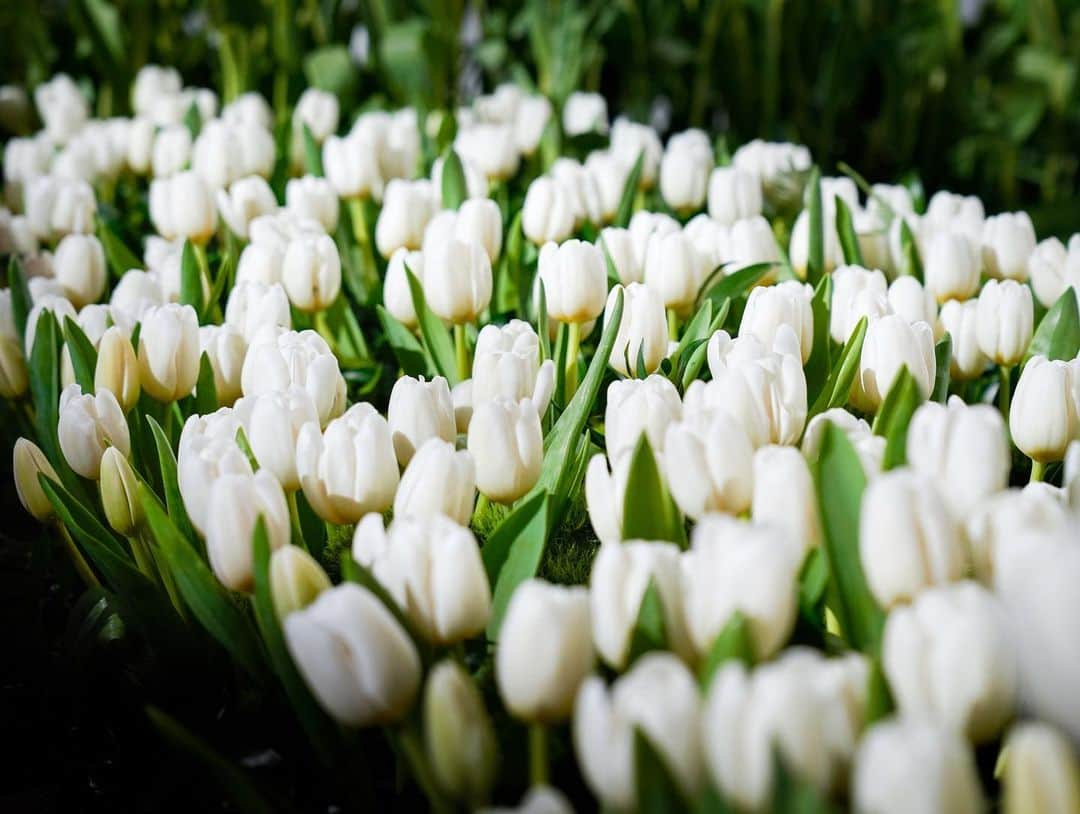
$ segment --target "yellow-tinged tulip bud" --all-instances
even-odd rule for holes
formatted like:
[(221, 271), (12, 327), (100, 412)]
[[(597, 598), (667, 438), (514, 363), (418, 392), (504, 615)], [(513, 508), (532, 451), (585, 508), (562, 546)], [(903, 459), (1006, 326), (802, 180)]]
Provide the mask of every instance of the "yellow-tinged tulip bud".
[(1074, 751), (1066, 738), (1050, 726), (1040, 723), (1025, 723), (1013, 729), (1006, 740), (1004, 784), (1004, 814), (1063, 814), (1080, 810), (1080, 764)]
[(106, 517), (110, 525), (117, 533), (127, 536), (134, 534), (142, 524), (144, 517), (142, 506), (137, 496), (138, 482), (135, 474), (126, 458), (116, 447), (108, 447), (102, 456), (100, 471), (100, 483), (102, 502)]
[(125, 415), (137, 404), (141, 390), (138, 361), (131, 341), (120, 328), (114, 326), (107, 329), (103, 335), (100, 343), (95, 371), (95, 391), (108, 390), (115, 396)]
[(270, 563), (270, 581), (273, 604), (279, 619), (283, 620), (288, 614), (306, 607), (323, 591), (331, 587), (331, 582), (323, 569), (313, 557), (301, 548), (293, 545), (286, 545), (273, 552)]
[(38, 476), (40, 472), (54, 480), (59, 480), (58, 475), (41, 450), (34, 442), (24, 438), (19, 438), (14, 447), (13, 462), (16, 490), (20, 501), (26, 510), (38, 520), (43, 522), (51, 518), (54, 513), (52, 505), (39, 483)]
[(17, 341), (8, 337), (0, 337), (0, 397), (14, 399), (23, 395), (28, 387), (28, 376), (24, 357)]
[(431, 673), (425, 689), (424, 702), (425, 741), (429, 759), (438, 784), (451, 796), (473, 807), (486, 801), (493, 782), (496, 765), (496, 742), (493, 728), (479, 691), (470, 675), (454, 661), (446, 660), (436, 666)]

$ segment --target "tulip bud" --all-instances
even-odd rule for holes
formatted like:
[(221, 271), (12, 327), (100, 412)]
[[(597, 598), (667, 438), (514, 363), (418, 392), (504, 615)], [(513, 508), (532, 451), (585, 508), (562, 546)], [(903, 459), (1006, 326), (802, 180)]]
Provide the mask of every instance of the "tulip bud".
[(369, 568), (406, 614), (419, 633), (434, 644), (446, 646), (468, 639), (483, 631), (490, 617), (491, 597), (489, 585), (477, 542), (469, 529), (440, 514), (398, 516), (388, 529), (384, 529), (382, 518), (377, 514), (368, 514), (357, 526), (353, 538), (352, 555), (357, 562)]
[(208, 557), (212, 570), (222, 584), (233, 591), (251, 591), (253, 584), (252, 539), (258, 519), (262, 518), (266, 528), (270, 550), (274, 551), (289, 544), (290, 530), (289, 510), (282, 487), (269, 471), (260, 469), (252, 475), (226, 474), (218, 478), (210, 495), (207, 522), (206, 544)]
[(605, 436), (607, 452), (611, 460), (617, 460), (634, 450), (642, 434), (647, 436), (650, 448), (659, 456), (664, 452), (668, 427), (682, 417), (682, 404), (675, 386), (666, 378), (655, 374), (641, 380), (630, 379), (613, 381), (608, 387), (605, 417)]
[(413, 703), (421, 678), (420, 659), (408, 635), (387, 608), (367, 589), (351, 582), (323, 591), (311, 605), (288, 616), (283, 625), (286, 643), (299, 671), (322, 707), (334, 718), (345, 725), (358, 727), (392, 723), (404, 716)]
[(1001, 607), (990, 592), (973, 582), (962, 582), (930, 589), (920, 594), (909, 607), (896, 608), (888, 617), (882, 647), (884, 669), (901, 714), (942, 723), (978, 743), (993, 738), (1012, 714), (1017, 690), (1016, 666), (1004, 627), (1005, 621)]
[(961, 579), (967, 566), (963, 543), (955, 523), (945, 506), (933, 481), (912, 471), (900, 469), (887, 473), (869, 483), (863, 496), (859, 535), (860, 557), (869, 588), (880, 605), (887, 608), (912, 599), (928, 587)]
[(59, 483), (59, 478), (55, 470), (39, 447), (31, 440), (21, 437), (15, 443), (13, 451), (13, 468), (16, 491), (20, 502), (26, 511), (40, 522), (45, 522), (54, 516), (55, 512), (39, 481), (39, 474), (43, 474), (54, 482)]
[(330, 580), (317, 560), (300, 547), (293, 545), (285, 545), (272, 552), (270, 563), (270, 578), (271, 592), (274, 608), (279, 620), (283, 622), (287, 616), (308, 606), (324, 591), (332, 587)]
[[(520, 319), (513, 319), (504, 326), (490, 324), (483, 327), (479, 333), (474, 354), (470, 406), (474, 403), (479, 405), (500, 396), (515, 401), (528, 398), (539, 416), (543, 416), (547, 409), (554, 385), (554, 364), (552, 360), (540, 361), (539, 340), (530, 324)], [(459, 388), (455, 387), (455, 397)]]
[(418, 448), (429, 438), (437, 438), (452, 443), (456, 440), (456, 428), (450, 391), (445, 378), (438, 376), (426, 383), (422, 377), (416, 378), (403, 376), (394, 383), (387, 410), (387, 417), (398, 461), (402, 468), (406, 467)]
[(314, 88), (308, 88), (301, 95), (293, 112), (293, 128), (295, 133), (301, 131), (303, 126), (307, 125), (316, 143), (320, 144), (337, 130), (339, 118), (339, 103), (335, 94)]
[(642, 169), (640, 179), (640, 188), (649, 190), (656, 182), (663, 151), (659, 136), (653, 127), (635, 122), (620, 116), (615, 121), (612, 127), (610, 138), (610, 151), (624, 166), (631, 167), (642, 156)]
[(325, 428), (329, 422), (344, 413), (346, 401), (346, 386), (337, 360), (323, 338), (313, 330), (277, 332), (264, 329), (255, 336), (249, 346), (241, 376), (242, 389), (245, 396), (259, 395), (295, 385), (304, 389), (314, 402), (320, 426)]
[(235, 181), (229, 186), (227, 193), (223, 188), (216, 191), (216, 199), (219, 214), (234, 234), (243, 239), (249, 237), (249, 226), (252, 220), (262, 215), (273, 213), (279, 206), (267, 181), (259, 176), (249, 176)]
[(182, 81), (179, 74), (175, 69), (151, 64), (147, 64), (140, 68), (136, 75), (132, 88), (132, 106), (136, 113), (143, 115), (148, 114), (159, 97), (179, 94), (182, 86)]
[(199, 328), (200, 354), (205, 353), (209, 359), (214, 379), (216, 399), (219, 405), (230, 406), (241, 396), (241, 375), (246, 349), (246, 344), (242, 335), (236, 327), (227, 325), (207, 325)]
[(503, 703), (513, 716), (530, 722), (553, 723), (565, 720), (571, 713), (576, 692), (592, 667), (593, 655), (589, 619), (589, 599), (587, 588), (556, 586), (538, 579), (530, 579), (520, 584), (511, 596), (499, 635), (499, 646), (496, 652), (496, 680)]
[(660, 163), (660, 189), (663, 200), (673, 209), (680, 212), (690, 212), (701, 208), (705, 200), (713, 163), (712, 149), (707, 137), (701, 130), (690, 130), (672, 135)]
[(642, 360), (647, 375), (656, 371), (667, 354), (668, 346), (668, 332), (664, 305), (657, 292), (641, 283), (632, 283), (627, 286), (617, 285), (609, 293), (604, 311), (604, 324), (607, 325), (619, 291), (623, 292), (623, 310), (619, 327), (609, 360), (611, 367), (623, 375), (630, 377), (638, 375), (638, 360)]
[(621, 541), (625, 494), (630, 465), (634, 456), (626, 455), (613, 459), (613, 465), (609, 472), (607, 455), (599, 453), (592, 457), (587, 469), (584, 485), (587, 507), (591, 524), (598, 539), (605, 543)]
[(786, 770), (825, 796), (843, 787), (864, 720), (869, 663), (860, 653), (831, 659), (807, 647), (792, 647), (773, 661), (750, 671), (739, 661), (727, 663), (714, 677), (704, 706), (703, 743), (706, 764), (716, 785), (740, 810), (767, 811), (775, 788), (774, 754), (778, 754)]
[(378, 162), (379, 145), (375, 134), (367, 128), (359, 128), (342, 139), (332, 135), (325, 140), (322, 157), (326, 177), (340, 197), (352, 199), (374, 197), (377, 201), (383, 197), (384, 182)]
[(71, 234), (61, 240), (56, 250), (53, 263), (55, 277), (64, 288), (66, 294), (75, 306), (79, 308), (100, 298), (105, 289), (106, 271), (104, 252), (98, 239), (92, 235), (83, 235)]
[(1080, 238), (1074, 235), (1069, 239), (1068, 248), (1055, 236), (1042, 241), (1035, 248), (1027, 262), (1031, 285), (1036, 297), (1043, 306), (1050, 308), (1070, 286), (1080, 292)]
[(150, 310), (143, 316), (139, 338), (138, 358), (142, 388), (153, 398), (161, 402), (170, 403), (190, 394), (197, 382), (200, 358), (198, 320), (195, 310), (189, 305), (168, 304)]
[(983, 807), (978, 776), (971, 749), (960, 735), (935, 722), (903, 718), (896, 718), (874, 726), (861, 740), (856, 754), (852, 782), (853, 809), (880, 814), (902, 814), (913, 811), (934, 811), (961, 814), (977, 814)]
[(116, 532), (125, 536), (130, 536), (136, 533), (143, 523), (144, 516), (142, 506), (137, 495), (138, 483), (136, 476), (125, 456), (115, 447), (108, 447), (102, 455), (100, 467), (100, 483), (102, 502), (107, 521)]
[(1050, 361), (1040, 355), (1031, 358), (1024, 367), (1014, 392), (1010, 411), (1009, 424), (1014, 444), (1027, 456), (1038, 462), (1048, 462), (1062, 459), (1070, 441), (1080, 437), (1080, 358), (1069, 361)]
[(760, 179), (756, 174), (728, 166), (713, 169), (708, 182), (708, 213), (711, 218), (720, 223), (730, 225), (742, 219), (760, 215), (763, 209), (762, 187)]
[(643, 274), (643, 268), (636, 254), (633, 237), (627, 228), (606, 227), (601, 231), (596, 245), (608, 254), (621, 283), (625, 285), (636, 282), (642, 282)]
[(485, 198), (476, 198), (463, 201), (457, 213), (454, 229), (454, 235), (457, 239), (479, 243), (485, 250), (491, 263), (495, 264), (499, 260), (502, 244), (502, 216), (498, 205), (492, 200)]
[(781, 324), (790, 326), (799, 340), (802, 363), (806, 363), (812, 350), (814, 337), (814, 325), (811, 304), (814, 289), (808, 284), (803, 284), (796, 281), (788, 281), (771, 286), (761, 286), (753, 288), (749, 295), (740, 325), (739, 335), (753, 335), (767, 347), (773, 346), (777, 330)]
[(1005, 423), (997, 410), (987, 405), (966, 405), (954, 395), (945, 406), (932, 402), (925, 403), (916, 410), (910, 422), (907, 437), (907, 461), (914, 471), (936, 479), (941, 495), (956, 520), (961, 521), (990, 496), (1006, 488), (1011, 464), (1011, 456)]
[(64, 389), (60, 396), (58, 434), (60, 447), (66, 461), (76, 473), (90, 480), (98, 480), (102, 456), (108, 446), (116, 447), (125, 458), (130, 452), (130, 438), (127, 424), (119, 405), (111, 392), (105, 390), (95, 395), (83, 394), (80, 385), (72, 384)]
[[(779, 263), (781, 259), (780, 249), (768, 221), (759, 215), (737, 221), (731, 226), (730, 237), (730, 268), (732, 272), (746, 266), (764, 262)], [(775, 270), (762, 278), (762, 284), (775, 280)]]
[(935, 337), (939, 336), (938, 323), (938, 307), (935, 299), (929, 290), (925, 289), (914, 276), (901, 276), (891, 283), (888, 290), (888, 305), (894, 313), (898, 314), (911, 324), (921, 321), (930, 325), (934, 330)]
[(991, 361), (1000, 366), (1010, 367), (1021, 361), (1032, 338), (1034, 315), (1031, 289), (1026, 285), (1007, 278), (1003, 281), (989, 280), (979, 294), (976, 316), (976, 332), (979, 348)]
[(868, 323), (860, 361), (860, 372), (855, 381), (851, 395), (853, 403), (866, 412), (876, 411), (902, 369), (906, 367), (914, 380), (922, 399), (927, 399), (932, 392), (936, 376), (936, 361), (932, 328), (923, 321), (910, 326), (900, 315), (888, 314)]
[(595, 246), (578, 240), (570, 240), (558, 246), (553, 243), (546, 243), (541, 250), (538, 263), (538, 274), (544, 286), (548, 312), (552, 319), (567, 323), (584, 323), (596, 318), (604, 309), (607, 287), (603, 256)]
[(541, 176), (532, 181), (528, 188), (522, 210), (521, 224), (525, 237), (538, 246), (551, 242), (559, 243), (567, 239), (573, 231), (575, 215), (572, 203), (564, 187), (552, 178), (545, 176)]
[(1004, 761), (1004, 814), (1065, 814), (1080, 810), (1080, 764), (1070, 742), (1054, 728), (1044, 723), (1028, 722), (1016, 726), (1010, 732), (1001, 753)]
[(544, 95), (536, 94), (523, 97), (517, 107), (516, 119), (514, 123), (514, 138), (516, 146), (523, 156), (531, 156), (536, 152), (552, 114), (552, 105)]
[(792, 545), (792, 558), (801, 563), (806, 554), (821, 543), (822, 533), (816, 491), (811, 473), (804, 456), (794, 447), (770, 445), (762, 447), (755, 452), (753, 460), (753, 497), (751, 515), (755, 524), (768, 525), (781, 530)]
[(431, 310), (442, 319), (455, 324), (473, 323), (490, 302), (492, 290), (492, 273), (491, 264), (483, 247), (477, 243), (449, 239), (435, 244), (424, 256), (424, 293)]
[(576, 227), (586, 222), (598, 224), (603, 220), (601, 194), (595, 173), (589, 171), (578, 161), (568, 158), (559, 158), (551, 165), (550, 174), (563, 189), (572, 206)]
[(870, 425), (863, 419), (857, 418), (843, 408), (833, 408), (817, 415), (807, 425), (801, 447), (803, 453), (809, 462), (818, 457), (826, 426), (831, 424), (842, 432), (855, 449), (867, 479), (876, 477), (881, 471), (886, 442), (884, 437), (872, 433)]
[(975, 294), (978, 289), (980, 269), (979, 259), (971, 241), (961, 233), (947, 230), (936, 232), (930, 240), (924, 262), (924, 277), (927, 289), (933, 293), (939, 303), (943, 303), (950, 299), (964, 300)]
[(387, 311), (410, 330), (416, 329), (418, 322), (406, 273), (407, 267), (423, 286), (423, 252), (399, 248), (390, 256), (383, 284), (383, 302)]
[(57, 144), (64, 144), (82, 128), (89, 115), (88, 104), (75, 83), (68, 74), (60, 73), (36, 87), (34, 91), (34, 103), (50, 140)]
[(217, 212), (210, 189), (200, 177), (191, 171), (185, 171), (168, 178), (154, 180), (150, 187), (150, 213), (154, 226), (163, 237), (170, 239), (186, 238), (197, 244), (203, 244), (213, 235), (217, 224)]
[[(888, 312), (887, 297), (887, 284), (884, 274), (878, 270), (869, 270), (859, 266), (845, 265), (837, 268), (832, 275), (832, 297), (830, 311), (830, 334), (833, 341), (842, 344), (848, 340), (860, 318), (873, 309), (873, 316), (881, 316)], [(881, 307), (872, 309), (866, 303), (882, 302)]]
[[(279, 283), (269, 284), (254, 280), (238, 281), (230, 293), (225, 311), (225, 324), (231, 325), (237, 328), (247, 343), (252, 343), (261, 327), (268, 325), (289, 330), (292, 324), (288, 297), (283, 286)], [(248, 245), (245, 252), (253, 247)]]
[(600, 94), (574, 91), (566, 99), (563, 109), (563, 128), (567, 136), (571, 137), (594, 132), (602, 135), (608, 132), (608, 116), (606, 99)]
[(1000, 214), (987, 218), (982, 227), (982, 259), (988, 275), (995, 278), (1017, 280), (1023, 282), (1027, 280), (1028, 272), (1028, 261), (1036, 247), (1036, 237), (1034, 228), (1030, 218), (1026, 212)]
[(481, 123), (459, 130), (454, 140), (454, 149), (463, 159), (467, 160), (483, 173), (490, 182), (506, 180), (516, 173), (520, 162), (520, 157), (514, 141), (514, 128), (508, 124), (493, 124)]
[(702, 259), (685, 234), (680, 231), (661, 235), (655, 234), (648, 239), (644, 264), (644, 282), (660, 296), (665, 307), (685, 316), (695, 304), (703, 279), (704, 271)]
[(469, 673), (454, 661), (447, 659), (434, 666), (429, 676), (424, 693), (424, 726), (427, 754), (439, 786), (452, 797), (473, 808), (486, 800), (494, 782), (497, 760), (497, 745), (494, 730), (479, 690)]
[(537, 483), (543, 462), (543, 439), (539, 415), (528, 398), (517, 402), (499, 397), (475, 406), (469, 426), (468, 437), (468, 450), (475, 464), (476, 481), (479, 491), (494, 502), (509, 504), (526, 494)]
[(301, 428), (296, 443), (296, 468), (304, 494), (315, 513), (328, 522), (337, 524), (354, 523), (370, 512), (385, 512), (392, 504), (400, 480), (388, 423), (369, 403), (360, 403), (353, 406), (340, 417), (329, 422), (324, 433), (320, 433), (317, 423), (308, 423)]
[(307, 176), (289, 180), (286, 187), (286, 208), (302, 218), (309, 218), (319, 223), (329, 234), (336, 230), (339, 219), (339, 200), (335, 190), (326, 179), (312, 176)]
[(313, 313), (328, 308), (338, 296), (341, 288), (341, 263), (336, 244), (328, 235), (298, 237), (290, 242), (282, 263), (282, 282), (292, 304), (302, 311)]
[(977, 323), (978, 299), (971, 299), (966, 301), (950, 300), (941, 307), (940, 318), (942, 328), (950, 334), (952, 343), (950, 370), (950, 376), (958, 381), (968, 381), (981, 375), (989, 364), (989, 360), (980, 349), (977, 334)]
[(0, 336), (0, 397), (11, 400), (17, 399), (27, 392), (29, 384), (28, 374), (24, 357), (17, 340), (7, 336)]
[(174, 124), (161, 128), (154, 138), (151, 150), (151, 165), (153, 176), (160, 179), (171, 177), (182, 171), (189, 162), (192, 149), (192, 137), (191, 132), (184, 124)]
[(686, 799), (696, 799), (703, 780), (702, 754), (699, 740), (701, 702), (694, 677), (683, 663), (668, 653), (651, 653), (644, 656), (609, 688), (600, 676), (592, 676), (582, 685), (576, 700), (573, 728), (575, 750), (587, 783), (604, 805), (619, 810), (634, 810), (637, 803), (635, 744), (636, 732), (648, 739)]
[(395, 516), (426, 515), (440, 512), (461, 525), (467, 525), (472, 513), (475, 496), (476, 472), (472, 457), (466, 450), (455, 451), (453, 445), (438, 438), (430, 438), (417, 449), (403, 475), (393, 504)]
[(394, 178), (386, 187), (382, 209), (376, 222), (375, 243), (379, 253), (388, 258), (393, 252), (402, 247), (412, 250), (420, 249), (424, 239), (425, 228), (437, 210), (438, 204), (432, 184), (428, 180), (408, 181)]

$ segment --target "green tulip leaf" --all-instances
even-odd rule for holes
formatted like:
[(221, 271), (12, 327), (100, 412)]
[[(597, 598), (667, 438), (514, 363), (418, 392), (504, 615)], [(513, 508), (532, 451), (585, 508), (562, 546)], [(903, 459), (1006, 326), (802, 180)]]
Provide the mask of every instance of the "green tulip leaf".
[(644, 158), (643, 150), (638, 156), (627, 177), (620, 199), (613, 224), (618, 227), (627, 227), (633, 214), (634, 204), (643, 170)]
[(83, 393), (91, 394), (95, 393), (95, 374), (97, 359), (97, 352), (78, 323), (70, 317), (65, 317), (64, 324), (65, 340), (76, 381), (82, 389)]
[(825, 246), (823, 207), (820, 170), (815, 164), (811, 171), (807, 186), (807, 204), (809, 224), (807, 270), (807, 281), (815, 286), (824, 274), (824, 244)]
[(446, 151), (442, 165), (441, 182), (442, 209), (457, 210), (468, 197), (467, 183), (462, 163), (459, 154), (451, 147)]
[(721, 277), (719, 281), (703, 291), (701, 297), (713, 301), (714, 308), (718, 308), (724, 300), (734, 299), (746, 292), (769, 272), (777, 264), (770, 261), (752, 264)]
[(1036, 355), (1041, 355), (1051, 360), (1072, 360), (1080, 351), (1080, 310), (1075, 289), (1069, 286), (1042, 318), (1025, 354), (1024, 362)]
[(170, 443), (162, 428), (154, 418), (148, 415), (146, 420), (154, 439), (162, 482), (163, 492), (169, 515), (182, 536), (188, 540), (195, 540), (199, 539), (191, 522), (182, 498), (178, 485), (177, 462)]
[(194, 413), (200, 415), (207, 415), (216, 411), (219, 406), (213, 368), (207, 353), (203, 351), (200, 358), (200, 364), (194, 399)]
[(923, 279), (923, 271), (916, 242), (906, 219), (902, 219), (900, 226), (901, 250), (902, 258), (902, 274), (909, 276), (914, 276), (921, 283)]
[[(492, 604), (491, 616), (487, 628), (488, 640), (497, 641), (499, 630), (513, 593), (521, 583), (536, 576), (543, 558), (552, 524), (550, 494), (540, 493), (521, 504), (519, 508), (506, 517), (489, 538), (481, 553), (489, 555), (483, 560), (490, 576), (498, 558), (503, 560), (496, 570), (497, 576), (493, 581)], [(500, 558), (500, 551), (506, 553)]]
[(184, 241), (181, 258), (181, 276), (180, 299), (181, 304), (191, 305), (198, 314), (203, 312), (203, 279), (199, 261), (194, 248), (190, 241)]
[(430, 376), (431, 374), (423, 346), (409, 330), (380, 304), (376, 306), (376, 312), (386, 340), (395, 356), (399, 366), (406, 375), (413, 376), (423, 375)]
[(811, 304), (813, 319), (813, 344), (811, 353), (804, 367), (806, 378), (808, 404), (814, 404), (820, 395), (826, 384), (829, 375), (831, 358), (830, 313), (830, 306), (832, 291), (832, 276), (828, 275), (822, 278), (815, 288)]
[(11, 293), (12, 316), (15, 329), (21, 347), (25, 344), (26, 326), (29, 313), (33, 305), (26, 278), (17, 254), (13, 253), (9, 261), (8, 270), (8, 287)]
[(868, 677), (865, 722), (868, 726), (889, 716), (895, 708), (895, 704), (891, 691), (880, 657), (876, 656), (870, 660), (870, 669)]
[(879, 409), (873, 425), (873, 433), (886, 438), (886, 447), (882, 466), (885, 471), (904, 465), (906, 461), (906, 442), (908, 427), (915, 411), (922, 401), (917, 384), (905, 365), (896, 376)]
[(642, 598), (638, 613), (628, 646), (626, 665), (629, 666), (641, 656), (649, 652), (667, 650), (667, 638), (663, 604), (655, 579), (650, 579)]
[(442, 321), (428, 308), (421, 283), (406, 265), (406, 272), (415, 313), (417, 316), (424, 347), (437, 374), (445, 377), (451, 387), (459, 383), (454, 345)]
[(668, 492), (646, 434), (642, 433), (633, 451), (626, 486), (622, 523), (623, 539), (664, 540), (686, 546), (686, 536), (682, 518)]
[(715, 675), (724, 665), (733, 661), (738, 661), (748, 666), (752, 666), (754, 662), (753, 647), (748, 620), (741, 611), (735, 611), (715, 638), (706, 658), (700, 667), (699, 678), (702, 689), (707, 691)]
[(946, 333), (942, 339), (935, 345), (935, 363), (936, 367), (934, 388), (930, 400), (943, 404), (947, 401), (950, 381), (952, 353), (952, 339), (950, 334)]
[(851, 212), (846, 202), (838, 195), (834, 197), (835, 203), (835, 224), (845, 264), (863, 266), (863, 259)]
[(867, 319), (865, 316), (860, 319), (833, 367), (830, 374), (808, 414), (807, 423), (815, 416), (826, 410), (842, 406), (847, 402), (851, 387), (858, 372), (863, 344), (867, 329)]
[(98, 218), (96, 231), (98, 238), (102, 245), (109, 268), (115, 278), (119, 279), (130, 269), (142, 269), (145, 265), (116, 234), (104, 219)]
[(661, 752), (654, 747), (645, 733), (640, 728), (634, 727), (634, 775), (636, 782), (636, 810), (641, 814), (668, 814), (668, 812), (686, 810), (687, 804)]

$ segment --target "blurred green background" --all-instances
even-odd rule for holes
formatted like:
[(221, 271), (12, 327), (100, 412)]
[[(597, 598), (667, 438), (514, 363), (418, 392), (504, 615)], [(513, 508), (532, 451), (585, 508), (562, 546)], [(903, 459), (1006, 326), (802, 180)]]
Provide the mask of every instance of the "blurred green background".
[(462, 0), (211, 0), (205, 3), (176, 0), (47, 0), (3, 3), (0, 18), (5, 47), (0, 55), (4, 80), (35, 84), (61, 69), (97, 85), (96, 103), (101, 113), (125, 112), (131, 77), (143, 62), (176, 65), (189, 83), (214, 87), (227, 98), (254, 88), (279, 104), (293, 101), (307, 83), (340, 92), (348, 105), (409, 103), (427, 109), (463, 103), (507, 78), (536, 85), (558, 104), (574, 89), (600, 90), (608, 98), (609, 108), (672, 130), (701, 125), (737, 144), (756, 136), (805, 142), (827, 172), (843, 159), (876, 181), (917, 172), (929, 189), (945, 187), (981, 195), (990, 209), (1031, 208), (1041, 234), (1070, 232), (1080, 220), (1077, 145), (1080, 140), (1080, 106), (1075, 81), (1080, 57), (1080, 0), (880, 0), (603, 0), (466, 3)]

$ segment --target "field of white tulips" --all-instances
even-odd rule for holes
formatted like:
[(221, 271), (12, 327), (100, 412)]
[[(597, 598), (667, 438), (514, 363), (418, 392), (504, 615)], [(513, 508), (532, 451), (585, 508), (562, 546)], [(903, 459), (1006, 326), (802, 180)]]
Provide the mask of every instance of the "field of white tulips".
[[(59, 73), (32, 88), (0, 87), (0, 114), (24, 133), (4, 142), (0, 246), (7, 280), (0, 294), (0, 396), (13, 447), (11, 492), (37, 523), (18, 552), (42, 578), (19, 591), (69, 591), (62, 645), (49, 645), (55, 675), (112, 689), (98, 714), (136, 730), (185, 776), (129, 810), (299, 811), (794, 812), (1077, 814), (1080, 805), (1080, 242), (1039, 234), (1025, 211), (991, 213), (978, 197), (868, 181), (844, 163), (829, 177), (805, 145), (757, 140), (738, 145), (696, 127), (666, 136), (621, 114), (596, 93), (572, 92), (559, 104), (526, 85), (502, 84), (454, 111), (349, 103), (313, 85), (284, 107), (256, 93), (189, 87), (176, 69), (146, 64), (133, 78), (130, 116), (95, 117), (87, 86)], [(112, 723), (79, 737), (85, 759), (117, 740)], [(94, 810), (65, 790), (66, 809)]]

